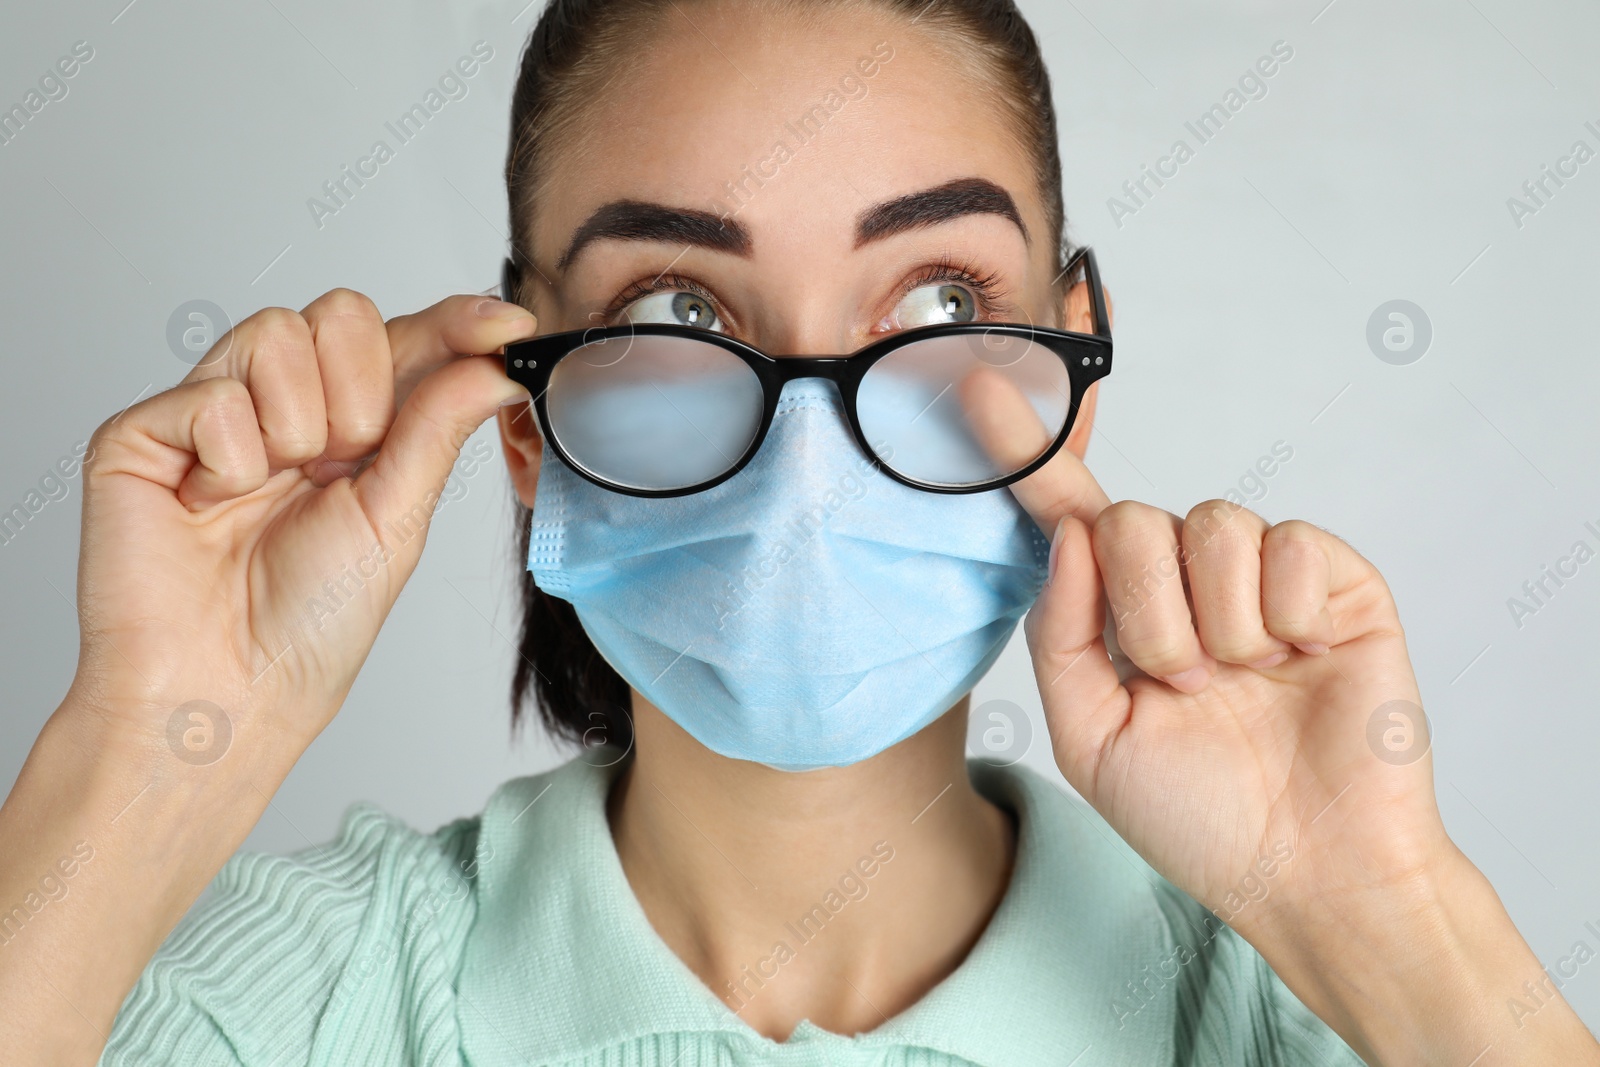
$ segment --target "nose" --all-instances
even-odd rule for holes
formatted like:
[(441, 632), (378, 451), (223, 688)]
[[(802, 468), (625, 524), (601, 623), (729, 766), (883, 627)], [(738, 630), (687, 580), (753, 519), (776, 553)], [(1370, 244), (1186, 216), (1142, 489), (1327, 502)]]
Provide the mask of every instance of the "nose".
[(782, 307), (770, 306), (767, 313), (747, 324), (751, 328), (748, 340), (767, 353), (785, 360), (841, 357), (851, 353), (867, 342), (865, 327), (853, 321), (854, 315), (841, 312), (842, 304), (836, 294), (821, 288), (797, 294), (790, 288), (792, 299)]

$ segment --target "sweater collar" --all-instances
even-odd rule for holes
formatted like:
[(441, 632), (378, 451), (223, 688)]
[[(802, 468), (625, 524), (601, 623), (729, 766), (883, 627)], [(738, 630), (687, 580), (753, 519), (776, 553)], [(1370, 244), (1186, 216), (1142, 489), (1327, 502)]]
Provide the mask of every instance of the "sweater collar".
[(994, 916), (963, 963), (917, 1003), (869, 1033), (844, 1038), (803, 1021), (786, 1042), (775, 1042), (755, 1032), (697, 978), (654, 931), (626, 880), (604, 811), (616, 768), (591, 766), (579, 759), (545, 774), (512, 780), (499, 787), (484, 810), (477, 847), (477, 915), (459, 974), (463, 1043), (472, 1063), (486, 1067), (562, 1062), (664, 1033), (716, 1037), (750, 1061), (778, 1063), (844, 1062), (888, 1046), (927, 1048), (983, 1066), (1072, 1061), (1091, 1046), (1116, 1047), (1118, 1020), (1111, 1004), (1120, 964), (1145, 943), (1156, 952), (1150, 929), (1152, 874), (1081, 804), (1029, 770), (970, 764), (975, 788), (1017, 816), (1018, 846), (1011, 882)]

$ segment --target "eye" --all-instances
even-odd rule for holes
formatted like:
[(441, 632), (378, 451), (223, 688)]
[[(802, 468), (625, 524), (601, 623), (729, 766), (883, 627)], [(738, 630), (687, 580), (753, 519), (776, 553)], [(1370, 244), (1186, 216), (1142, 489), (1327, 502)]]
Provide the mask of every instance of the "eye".
[(922, 285), (908, 292), (890, 314), (884, 325), (891, 329), (907, 329), (921, 326), (975, 321), (979, 314), (979, 300), (967, 286), (947, 283)]
[(623, 309), (622, 316), (630, 323), (661, 323), (692, 327), (719, 332), (725, 332), (722, 324), (709, 300), (699, 294), (685, 291), (663, 291), (640, 298)]

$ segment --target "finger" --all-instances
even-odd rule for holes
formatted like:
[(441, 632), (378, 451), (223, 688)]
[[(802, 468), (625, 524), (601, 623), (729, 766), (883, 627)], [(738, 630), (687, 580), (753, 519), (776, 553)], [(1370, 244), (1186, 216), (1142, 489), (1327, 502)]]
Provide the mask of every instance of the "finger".
[(355, 462), (377, 450), (394, 417), (394, 372), (385, 324), (375, 304), (367, 297), (350, 289), (335, 289), (317, 298), (302, 311), (315, 347), (326, 412), (326, 444), (319, 468), (311, 473), (319, 484), (354, 470)]
[(1071, 449), (1064, 445), (1038, 470), (1008, 487), (1018, 501), (1047, 535), (1053, 535), (1062, 517), (1072, 515), (1090, 526), (1111, 501), (1085, 465)]
[(1118, 643), (1135, 666), (1186, 694), (1204, 690), (1216, 668), (1216, 661), (1206, 653), (1196, 632), (1184, 584), (1184, 565), (1179, 550), (1181, 520), (1167, 512), (1135, 501), (1121, 501), (1102, 510), (1093, 527), (1093, 544), (1116, 625)]
[[(1111, 500), (1070, 447), (1064, 446), (1040, 470), (1008, 487), (1046, 534), (1053, 534), (1062, 515), (1073, 515), (1091, 526)], [(1068, 291), (1065, 328), (1087, 333), (1094, 331), (1094, 314), (1086, 281), (1079, 281)], [(1080, 425), (1092, 419), (1099, 382), (1090, 386), (1080, 402), (1072, 435), (1078, 436)], [(1110, 294), (1102, 287), (1107, 306), (1108, 320), (1113, 316)]]
[(320, 456), (326, 446), (327, 418), (320, 372), (310, 329), (301, 314), (282, 308), (269, 308), (256, 312), (224, 335), (198, 365), (182, 380), (186, 383), (228, 376), (245, 384), (254, 405), (270, 468), (280, 470), (300, 466)]
[(1378, 569), (1341, 539), (1307, 522), (1291, 520), (1272, 526), (1265, 535), (1262, 548), (1262, 599), (1267, 629), (1275, 636), (1315, 655), (1358, 637), (1379, 633), (1402, 633), (1392, 596)]
[(1073, 516), (1064, 516), (1053, 543), (1051, 579), (1030, 610), (1024, 627), (1058, 764), (1071, 784), (1087, 797), (1105, 747), (1127, 721), (1131, 708), (1130, 696), (1121, 683), (1104, 641), (1105, 605), (1100, 574), (1088, 525)]
[(1042, 454), (1054, 439), (1023, 392), (997, 368), (978, 363), (956, 383), (956, 394), (969, 430), (999, 472), (1018, 471)]
[(504, 403), (528, 400), (528, 390), (506, 378), (502, 363), (493, 357), (475, 356), (451, 362), (422, 379), (405, 402), (371, 464), (354, 479), (353, 488), (389, 559), (399, 561), (406, 575), (419, 557), (425, 538), (416, 535), (424, 532), (464, 443), (476, 428)]
[(1215, 499), (1195, 506), (1185, 519), (1182, 533), (1186, 567), (1197, 630), (1205, 650), (1218, 660), (1264, 669), (1288, 659), (1291, 646), (1268, 632), (1263, 616), (1261, 548), (1269, 524), (1256, 513), (1227, 500)]
[(422, 311), (388, 320), (387, 328), (395, 372), (395, 403), (403, 405), (412, 388), (427, 375), (450, 361), (465, 355), (494, 353), (508, 343), (533, 336), (537, 331), (537, 323), (531, 313), (517, 305), (478, 295), (469, 294), (449, 297)]
[(171, 489), (184, 506), (196, 509), (253, 492), (269, 477), (267, 453), (250, 389), (236, 378), (224, 376), (183, 383), (130, 407), (98, 428), (93, 439), (91, 477), (96, 482), (117, 474), (131, 475)]

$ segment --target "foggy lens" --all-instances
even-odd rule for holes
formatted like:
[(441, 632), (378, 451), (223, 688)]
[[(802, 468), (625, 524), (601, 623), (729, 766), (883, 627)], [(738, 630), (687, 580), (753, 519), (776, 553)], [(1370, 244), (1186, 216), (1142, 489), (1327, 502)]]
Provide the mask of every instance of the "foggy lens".
[(985, 483), (1017, 472), (1045, 453), (1066, 425), (1071, 406), (1072, 384), (1063, 358), (1026, 336), (988, 331), (932, 338), (905, 345), (876, 362), (862, 380), (857, 396), (858, 416), (866, 438), (890, 467), (910, 479), (955, 488)]
[(575, 463), (590, 474), (626, 487), (649, 490), (681, 489), (715, 478), (736, 465), (758, 433), (763, 409), (763, 387), (753, 370), (734, 354), (714, 345), (683, 337), (633, 335), (601, 339), (573, 351), (553, 369), (545, 402), (553, 435)]

